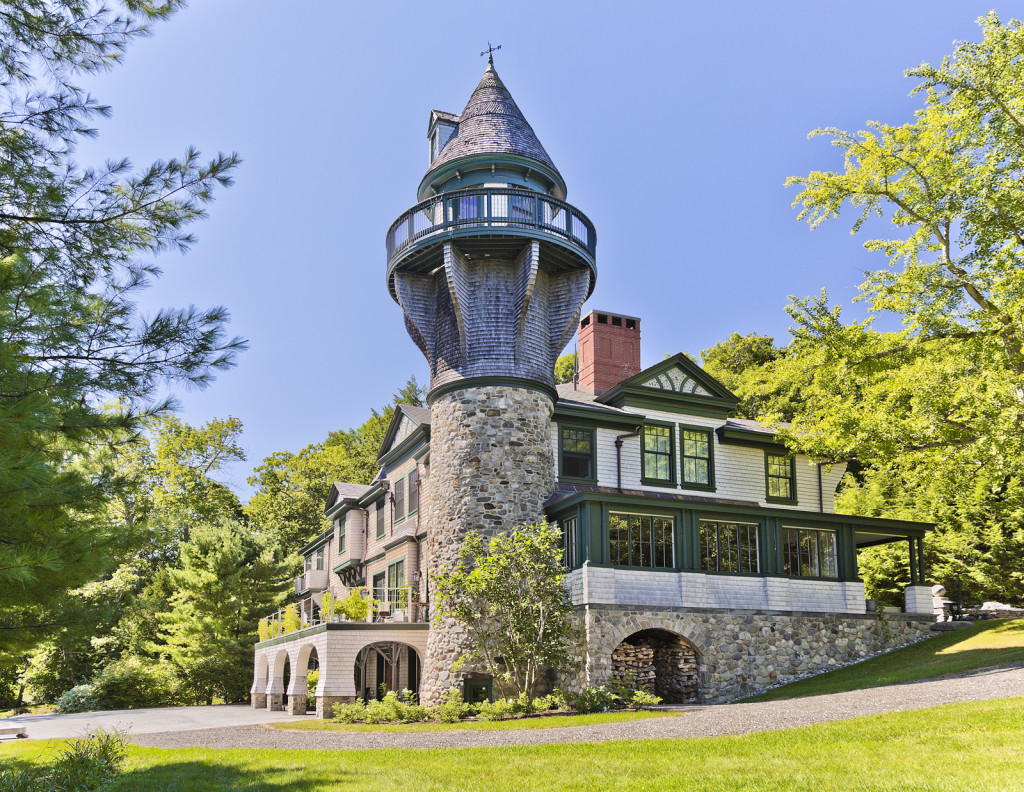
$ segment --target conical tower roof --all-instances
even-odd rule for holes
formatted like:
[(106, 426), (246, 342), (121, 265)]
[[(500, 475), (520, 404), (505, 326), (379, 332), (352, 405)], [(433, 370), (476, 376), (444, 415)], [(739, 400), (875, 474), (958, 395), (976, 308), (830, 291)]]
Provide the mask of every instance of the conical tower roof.
[(541, 163), (561, 178), (554, 164), (493, 67), (493, 62), (489, 61), (483, 76), (459, 118), (457, 130), (432, 163), (424, 182), (429, 180), (430, 174), (459, 159), (476, 155), (497, 154), (510, 154), (534, 160)]

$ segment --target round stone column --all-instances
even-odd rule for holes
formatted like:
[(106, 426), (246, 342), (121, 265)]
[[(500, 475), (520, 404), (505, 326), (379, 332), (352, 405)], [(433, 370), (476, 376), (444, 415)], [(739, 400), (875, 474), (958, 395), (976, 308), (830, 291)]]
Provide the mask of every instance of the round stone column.
[[(455, 390), (439, 395), (431, 405), (430, 503), (428, 513), (428, 573), (432, 578), (439, 570), (452, 567), (466, 534), (476, 531), (487, 537), (544, 520), (544, 502), (554, 490), (555, 470), (551, 439), (553, 396), (541, 390), (495, 384)], [(463, 671), (481, 670), (463, 666), (456, 675), (451, 669), (468, 644), (466, 634), (449, 619), (431, 626), (420, 687), (420, 700), (426, 704), (437, 703), (448, 689), (458, 686)], [(430, 614), (434, 618), (438, 602), (431, 591)]]

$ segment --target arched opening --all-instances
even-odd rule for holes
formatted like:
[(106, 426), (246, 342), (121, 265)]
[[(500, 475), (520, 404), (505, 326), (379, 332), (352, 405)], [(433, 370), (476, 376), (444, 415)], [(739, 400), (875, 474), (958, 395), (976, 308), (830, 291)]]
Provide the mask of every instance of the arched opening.
[(354, 670), (354, 679), (357, 695), (365, 700), (382, 698), (386, 692), (408, 690), (418, 696), (421, 673), (421, 660), (415, 648), (404, 643), (392, 642), (381, 642), (366, 646), (357, 653)]
[(296, 662), (297, 672), (304, 676), (306, 683), (306, 696), (307, 712), (316, 709), (316, 690), (319, 683), (320, 665), (316, 646), (308, 645), (301, 648)]
[(699, 658), (694, 648), (680, 636), (664, 630), (650, 629), (634, 633), (622, 641), (612, 653), (612, 676), (623, 681), (630, 673), (634, 675), (637, 687), (661, 697), (666, 704), (680, 704), (696, 701), (699, 696)]
[(291, 674), (291, 665), (289, 656), (287, 651), (282, 648), (277, 654), (274, 660), (272, 682), (274, 689), (274, 694), (278, 692), (277, 683), (278, 679), (282, 680), (282, 687), (280, 688), (281, 702), (280, 707), (274, 699), (268, 703), (268, 707), (272, 709), (286, 709), (287, 705), (287, 692)]

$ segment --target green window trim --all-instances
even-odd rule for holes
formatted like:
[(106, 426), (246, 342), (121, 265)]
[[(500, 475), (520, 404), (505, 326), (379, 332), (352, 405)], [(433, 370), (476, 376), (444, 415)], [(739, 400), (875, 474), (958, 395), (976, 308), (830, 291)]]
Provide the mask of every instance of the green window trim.
[[(765, 476), (765, 502), (783, 504), (797, 504), (796, 472), (796, 456), (765, 450), (764, 454)], [(772, 494), (774, 490), (778, 494), (788, 488), (789, 495)], [(787, 482), (788, 487), (782, 487), (782, 482)]]
[[(673, 424), (654, 422), (648, 422), (643, 425), (640, 444), (641, 462), (641, 482), (646, 486), (676, 487), (676, 470), (675, 428)], [(651, 468), (661, 468), (668, 476), (649, 475), (649, 463)]]
[(610, 564), (618, 568), (631, 568), (657, 570), (672, 570), (677, 569), (675, 539), (675, 518), (670, 516), (621, 512), (609, 512), (607, 521), (608, 555)]
[(405, 559), (401, 558), (388, 564), (387, 571), (387, 589), (386, 596), (389, 603), (393, 608), (398, 608), (402, 607), (400, 591), (405, 585)]
[(702, 571), (761, 576), (760, 545), (761, 528), (759, 523), (719, 519), (698, 518), (697, 535), (699, 547), (699, 566)]
[(561, 533), (561, 545), (563, 553), (563, 566), (570, 570), (576, 568), (579, 564), (578, 518), (576, 514), (560, 518), (558, 522)]
[[(595, 483), (597, 479), (596, 438), (596, 429), (578, 425), (558, 424), (559, 452), (559, 480), (584, 483)], [(571, 472), (575, 472), (574, 467), (582, 463), (584, 459), (588, 459), (589, 475), (571, 475), (566, 473), (566, 467), (567, 456), (570, 463), (569, 468)]]
[(405, 519), (405, 509), (406, 505), (405, 494), (405, 477), (398, 479), (394, 485), (394, 490), (392, 502), (393, 518), (393, 523), (397, 525)]
[[(680, 452), (681, 463), (680, 480), (680, 485), (682, 489), (709, 491), (716, 491), (714, 463), (714, 433), (711, 428), (702, 426), (679, 424)], [(702, 482), (698, 479), (702, 460), (706, 465), (706, 480)], [(704, 435), (705, 440), (687, 437), (698, 433)], [(691, 481), (688, 473), (694, 469), (697, 475)], [(687, 464), (689, 460), (695, 461), (692, 467)], [(701, 451), (706, 452), (703, 456), (699, 455)], [(706, 448), (700, 447), (706, 442)]]
[(834, 580), (839, 579), (839, 565), (838, 556), (839, 536), (836, 530), (787, 525), (780, 527), (780, 543), (782, 558), (782, 575), (789, 577)]
[(419, 477), (419, 473), (418, 468), (414, 468), (408, 475), (407, 480), (407, 486), (408, 490), (407, 497), (408, 504), (407, 513), (409, 517), (417, 513), (419, 505), (419, 489), (418, 485)]
[(375, 509), (376, 531), (376, 539), (384, 538), (386, 531), (386, 497), (381, 497), (376, 502)]

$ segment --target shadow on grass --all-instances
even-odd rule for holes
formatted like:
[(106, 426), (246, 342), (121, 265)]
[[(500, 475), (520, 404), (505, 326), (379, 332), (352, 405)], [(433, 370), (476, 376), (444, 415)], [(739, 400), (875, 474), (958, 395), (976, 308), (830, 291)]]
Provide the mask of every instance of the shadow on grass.
[(127, 771), (109, 788), (110, 792), (212, 792), (248, 790), (255, 792), (315, 792), (326, 789), (343, 789), (342, 784), (355, 779), (355, 774), (335, 767), (330, 770), (329, 777), (310, 778), (311, 767), (294, 765), (286, 761), (273, 767), (249, 768), (212, 761), (169, 761)]

